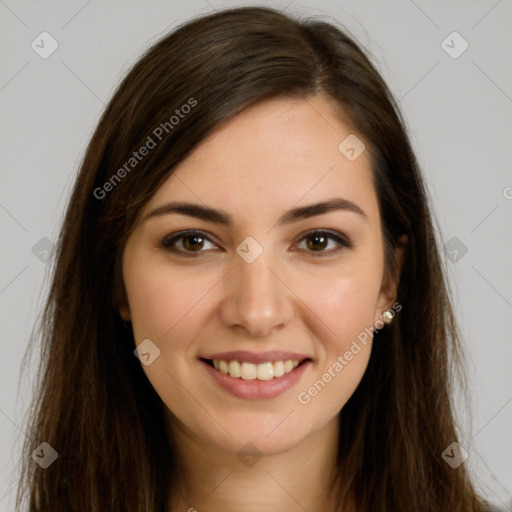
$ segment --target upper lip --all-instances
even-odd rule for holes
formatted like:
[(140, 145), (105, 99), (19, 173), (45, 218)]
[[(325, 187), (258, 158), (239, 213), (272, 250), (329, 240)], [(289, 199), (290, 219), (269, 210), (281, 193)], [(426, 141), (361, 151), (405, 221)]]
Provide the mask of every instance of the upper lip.
[(310, 357), (304, 354), (281, 351), (268, 351), (259, 353), (247, 351), (230, 351), (226, 352), (218, 353), (201, 356), (201, 358), (210, 360), (241, 361), (256, 364), (279, 361), (293, 360), (297, 360), (301, 361)]

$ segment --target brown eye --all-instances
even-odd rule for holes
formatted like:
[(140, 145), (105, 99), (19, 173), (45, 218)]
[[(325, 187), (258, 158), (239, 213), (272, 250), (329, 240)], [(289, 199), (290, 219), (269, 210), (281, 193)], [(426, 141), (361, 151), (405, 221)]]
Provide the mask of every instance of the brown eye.
[[(205, 251), (205, 244), (209, 243), (216, 247), (209, 237), (198, 231), (187, 231), (174, 234), (165, 238), (160, 244), (163, 249), (185, 256), (198, 256), (207, 251), (208, 247)], [(343, 249), (353, 247), (353, 244), (346, 238), (343, 235), (327, 231), (313, 231), (302, 237), (301, 242), (304, 241), (306, 246), (305, 251), (316, 256), (328, 256), (337, 253)], [(329, 251), (327, 250), (331, 242), (335, 242)]]
[[(344, 248), (352, 248), (353, 244), (347, 239), (336, 233), (324, 231), (314, 231), (305, 235), (302, 239), (305, 243), (307, 252), (318, 253), (314, 256), (324, 256), (331, 255), (338, 252)], [(326, 250), (330, 241), (334, 241), (334, 248), (330, 250)]]
[(211, 242), (208, 237), (199, 232), (191, 231), (189, 232), (183, 232), (166, 238), (161, 242), (161, 246), (166, 249), (173, 252), (191, 255), (199, 254), (206, 251), (203, 250), (205, 242)]
[(314, 234), (316, 235), (309, 235), (306, 239), (310, 243), (307, 243), (308, 248), (315, 251), (318, 249), (323, 250), (327, 247), (329, 238), (323, 235), (318, 235)]
[(186, 236), (181, 240), (183, 240), (182, 244), (184, 248), (188, 251), (188, 250), (195, 251), (198, 249), (201, 249), (203, 244), (204, 244), (204, 240), (205, 239), (200, 236), (194, 235), (189, 235), (191, 236)]

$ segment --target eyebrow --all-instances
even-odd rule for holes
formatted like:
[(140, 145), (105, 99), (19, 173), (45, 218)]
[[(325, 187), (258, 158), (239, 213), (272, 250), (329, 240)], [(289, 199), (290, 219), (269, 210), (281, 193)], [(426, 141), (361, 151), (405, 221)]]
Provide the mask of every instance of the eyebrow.
[[(162, 205), (150, 211), (143, 219), (143, 221), (164, 215), (173, 213), (185, 215), (228, 227), (233, 226), (233, 217), (224, 211), (196, 204), (184, 202), (171, 202)], [(329, 213), (335, 211), (343, 211), (352, 212), (358, 214), (368, 221), (366, 214), (359, 206), (348, 200), (341, 198), (335, 198), (325, 201), (301, 207), (294, 208), (284, 213), (278, 220), (277, 225), (282, 226), (315, 216)]]

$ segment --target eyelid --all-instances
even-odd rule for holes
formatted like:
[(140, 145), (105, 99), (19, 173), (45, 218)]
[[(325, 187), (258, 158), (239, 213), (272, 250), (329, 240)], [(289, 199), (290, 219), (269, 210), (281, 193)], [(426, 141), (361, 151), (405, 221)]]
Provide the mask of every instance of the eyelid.
[(183, 251), (175, 249), (172, 245), (173, 243), (192, 235), (199, 235), (206, 240), (210, 241), (212, 243), (216, 243), (212, 240), (212, 236), (200, 230), (194, 229), (190, 229), (177, 232), (167, 236), (162, 239), (159, 245), (166, 250), (179, 254), (187, 256), (193, 256), (207, 251), (189, 252)]
[[(306, 231), (297, 236), (298, 243), (303, 241), (309, 236), (317, 235), (324, 236), (338, 244), (337, 249), (326, 251), (304, 251), (316, 257), (324, 257), (336, 254), (345, 249), (350, 249), (354, 247), (352, 240), (348, 236), (341, 232), (333, 230), (317, 228)], [(163, 238), (159, 244), (160, 247), (170, 252), (187, 257), (196, 257), (208, 251), (201, 250), (196, 252), (189, 252), (176, 249), (172, 244), (188, 236), (199, 235), (204, 239), (214, 244), (215, 237), (201, 230), (195, 229), (190, 229), (174, 233)], [(291, 250), (296, 251), (296, 249)]]
[(337, 248), (326, 251), (305, 251), (317, 257), (325, 257), (338, 254), (341, 251), (345, 249), (350, 249), (354, 247), (352, 240), (348, 236), (341, 232), (335, 230), (323, 229), (315, 229), (309, 230), (298, 235), (298, 242), (301, 242), (310, 236), (317, 235), (324, 236), (329, 239), (334, 241), (338, 246)]

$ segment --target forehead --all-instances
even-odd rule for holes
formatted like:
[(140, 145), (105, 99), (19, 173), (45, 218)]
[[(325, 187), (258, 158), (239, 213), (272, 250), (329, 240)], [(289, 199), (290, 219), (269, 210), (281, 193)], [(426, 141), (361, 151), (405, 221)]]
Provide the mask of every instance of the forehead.
[(369, 158), (366, 151), (351, 162), (339, 148), (340, 143), (355, 132), (335, 114), (333, 102), (317, 96), (305, 99), (273, 99), (251, 106), (229, 121), (200, 144), (185, 160), (180, 163), (144, 208), (145, 212), (166, 201), (190, 201), (227, 210), (237, 216), (241, 222), (269, 215), (273, 218), (279, 213), (293, 206), (309, 204), (335, 197), (342, 197), (359, 205), (370, 217), (378, 213)]

